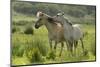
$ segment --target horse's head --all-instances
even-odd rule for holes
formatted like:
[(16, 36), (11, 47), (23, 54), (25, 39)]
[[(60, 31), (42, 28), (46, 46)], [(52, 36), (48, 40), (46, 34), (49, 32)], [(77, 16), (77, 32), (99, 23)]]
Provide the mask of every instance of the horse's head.
[(35, 24), (35, 28), (37, 28), (37, 29), (41, 26), (45, 24), (47, 20), (47, 15), (44, 13), (39, 11), (38, 13), (37, 11), (37, 15), (35, 16), (37, 16), (37, 20)]

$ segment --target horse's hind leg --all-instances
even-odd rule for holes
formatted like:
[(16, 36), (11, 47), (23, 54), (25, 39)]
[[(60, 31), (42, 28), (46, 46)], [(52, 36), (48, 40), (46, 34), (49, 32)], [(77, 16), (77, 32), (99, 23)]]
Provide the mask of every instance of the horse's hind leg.
[(69, 50), (71, 54), (72, 57), (73, 55), (73, 41), (69, 41), (68, 44), (69, 42)]
[(61, 50), (59, 56), (61, 56), (63, 50), (64, 44), (65, 43), (61, 42)]
[(78, 45), (78, 41), (75, 41), (74, 44), (74, 49), (75, 51), (74, 52), (76, 56), (76, 49)]
[(83, 53), (85, 53), (83, 42), (82, 37), (80, 40), (82, 45)]
[(56, 53), (57, 42), (58, 41), (55, 41), (54, 50)]

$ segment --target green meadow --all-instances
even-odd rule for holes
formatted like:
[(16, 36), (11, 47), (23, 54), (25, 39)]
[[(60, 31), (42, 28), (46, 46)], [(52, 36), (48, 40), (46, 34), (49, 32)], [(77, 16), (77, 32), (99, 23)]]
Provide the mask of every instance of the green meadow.
[[(61, 48), (61, 44), (58, 44), (57, 46), (56, 53), (54, 53), (54, 52), (50, 50), (50, 46), (48, 40), (48, 34), (47, 30), (45, 26), (40, 27), (39, 29), (35, 29), (34, 26), (34, 20), (32, 20), (33, 22), (33, 26), (31, 21), (30, 23), (29, 21), (22, 25), (18, 25), (16, 24), (12, 25), (12, 28), (16, 29), (14, 30), (16, 31), (12, 33), (12, 46), (11, 44), (12, 48), (12, 65), (19, 65), (34, 64), (39, 64), (54, 63), (69, 62), (90, 61), (95, 61), (96, 54), (95, 53), (95, 25), (91, 24), (87, 25), (89, 24), (82, 24), (82, 28), (86, 34), (85, 35), (83, 40), (85, 48), (85, 51), (88, 53), (84, 56), (82, 53), (82, 49), (81, 47), (80, 40), (77, 48), (77, 56), (73, 57), (68, 56), (68, 53), (67, 48), (65, 43), (63, 51), (62, 54), (61, 58), (59, 55)], [(26, 31), (28, 27), (31, 27), (32, 31), (33, 32), (27, 31), (31, 33), (27, 34), (23, 31)], [(17, 21), (16, 23), (18, 23)], [(54, 46), (54, 43), (53, 44)]]

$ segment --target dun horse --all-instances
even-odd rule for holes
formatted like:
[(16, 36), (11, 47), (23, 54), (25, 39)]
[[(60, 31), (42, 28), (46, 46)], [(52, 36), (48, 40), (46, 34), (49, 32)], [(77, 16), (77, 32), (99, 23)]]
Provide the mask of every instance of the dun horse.
[(45, 25), (48, 31), (49, 45), (50, 43), (51, 50), (52, 48), (52, 42), (55, 41), (55, 44), (54, 49), (56, 49), (57, 44), (60, 43), (61, 43), (61, 50), (59, 55), (61, 56), (62, 51), (63, 49), (64, 43), (63, 42), (65, 41), (63, 33), (64, 33), (63, 28), (60, 22), (59, 24), (58, 22), (54, 20), (55, 19), (50, 16), (46, 14), (41, 12), (37, 12), (37, 17), (38, 19), (35, 24), (35, 28), (37, 28), (37, 29), (43, 25)]

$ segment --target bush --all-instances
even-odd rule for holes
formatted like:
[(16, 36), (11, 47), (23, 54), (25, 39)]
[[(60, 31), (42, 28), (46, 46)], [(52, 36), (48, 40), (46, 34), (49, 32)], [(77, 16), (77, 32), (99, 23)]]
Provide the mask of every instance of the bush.
[(19, 20), (21, 21), (13, 21), (13, 25), (18, 25), (22, 26), (27, 24), (29, 22), (27, 21)]
[(55, 59), (56, 55), (55, 55), (54, 51), (50, 51), (47, 57), (47, 59)]
[(27, 27), (24, 32), (24, 34), (32, 34), (33, 36), (34, 32), (34, 31), (32, 27)]
[(47, 47), (42, 40), (41, 42), (39, 38), (35, 38), (34, 41), (30, 42), (28, 42), (26, 43), (30, 45), (26, 45), (25, 52), (26, 56), (30, 59), (31, 62), (43, 62), (44, 61), (43, 56), (46, 56), (48, 52), (48, 48)]
[(41, 52), (42, 56), (46, 56), (47, 52), (48, 52), (48, 48), (43, 40), (42, 41), (38, 38), (35, 38), (34, 45), (36, 45), (36, 46), (39, 50)]
[(32, 12), (33, 6), (31, 3), (23, 2), (13, 2), (12, 6), (15, 11), (23, 14), (32, 14), (33, 10)]
[(28, 53), (26, 55), (30, 61), (31, 62), (41, 62), (42, 60), (42, 56), (38, 48), (33, 48), (32, 50), (28, 51)]
[(15, 33), (16, 32), (16, 28), (14, 26), (12, 29), (12, 33)]
[(14, 26), (13, 28), (12, 26), (12, 31), (10, 32), (14, 33), (21, 30), (20, 29), (20, 28)]

